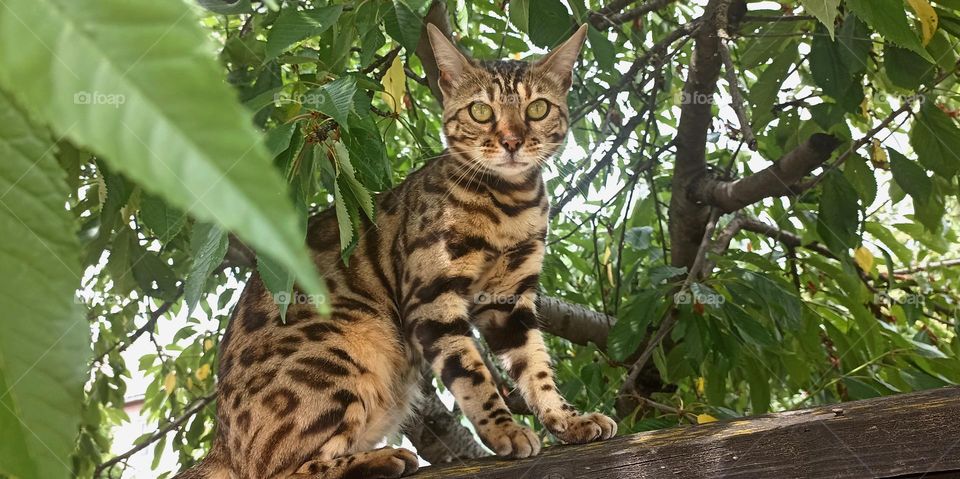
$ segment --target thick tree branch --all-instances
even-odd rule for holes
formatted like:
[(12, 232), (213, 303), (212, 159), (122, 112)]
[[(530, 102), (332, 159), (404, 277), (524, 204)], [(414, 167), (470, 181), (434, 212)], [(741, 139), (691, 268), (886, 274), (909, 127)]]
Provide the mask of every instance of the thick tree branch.
[(688, 193), (692, 201), (717, 207), (726, 213), (735, 211), (766, 198), (793, 194), (798, 190), (794, 187), (798, 182), (813, 170), (825, 163), (841, 141), (830, 135), (817, 133), (788, 153), (770, 167), (748, 176), (734, 181), (724, 181), (708, 177), (703, 177), (692, 185)]
[(719, 11), (725, 11), (730, 0), (710, 0), (701, 19), (702, 24), (695, 33), (695, 45), (687, 77), (676, 138), (677, 151), (673, 177), (669, 219), (669, 229), (671, 241), (671, 262), (673, 266), (689, 268), (693, 263), (710, 214), (708, 208), (686, 195), (692, 184), (707, 174), (706, 153), (707, 134), (713, 118), (711, 111), (722, 62), (720, 58), (718, 29), (726, 24), (726, 19), (718, 21)]
[(538, 299), (538, 312), (542, 329), (548, 333), (568, 340), (575, 344), (584, 345), (594, 342), (601, 350), (606, 348), (608, 334), (616, 319), (612, 317), (577, 304), (570, 303), (556, 298), (541, 295)]

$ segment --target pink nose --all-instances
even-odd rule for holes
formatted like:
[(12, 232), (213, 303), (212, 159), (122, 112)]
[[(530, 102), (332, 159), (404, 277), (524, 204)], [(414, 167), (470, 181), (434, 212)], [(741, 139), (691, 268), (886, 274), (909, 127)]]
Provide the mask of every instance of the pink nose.
[(513, 152), (517, 151), (524, 141), (518, 136), (512, 134), (509, 134), (501, 136), (500, 141), (501, 145), (508, 151), (512, 153)]

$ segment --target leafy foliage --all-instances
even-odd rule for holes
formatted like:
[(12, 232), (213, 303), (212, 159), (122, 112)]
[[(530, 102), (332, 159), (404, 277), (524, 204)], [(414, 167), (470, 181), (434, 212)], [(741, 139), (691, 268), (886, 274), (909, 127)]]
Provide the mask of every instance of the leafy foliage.
[[(571, 126), (567, 150), (548, 167), (548, 187), (556, 201), (541, 287), (544, 293), (615, 317), (605, 344), (579, 345), (577, 338), (549, 337), (562, 391), (578, 408), (616, 413), (624, 433), (661, 428), (696, 419), (724, 418), (960, 383), (957, 248), (960, 141), (957, 75), (960, 5), (957, 0), (806, 0), (774, 10), (752, 1), (727, 42), (736, 71), (706, 98), (688, 95), (685, 86), (702, 8), (678, 1), (625, 18), (595, 0), (449, 1), (458, 42), (478, 58), (534, 58), (585, 22), (592, 24), (570, 96)], [(439, 111), (416, 51), (428, 2), (396, 0), (147, 2), (134, 8), (118, 0), (8, 0), (0, 10), (0, 179), (0, 254), (5, 294), (0, 297), (0, 477), (121, 476), (124, 468), (113, 443), (119, 426), (129, 423), (127, 400), (143, 399), (141, 414), (162, 435), (139, 437), (158, 472), (128, 471), (127, 476), (170, 474), (170, 457), (187, 466), (203, 455), (213, 438), (217, 351), (229, 314), (254, 263), (282, 305), (297, 286), (314, 295), (323, 292), (301, 243), (308, 212), (335, 208), (344, 259), (349, 260), (361, 216), (374, 217), (372, 195), (388, 189), (441, 150)], [(797, 194), (767, 199), (720, 218), (702, 277), (671, 260), (670, 225), (691, 220), (670, 215), (680, 117), (683, 104), (702, 101), (711, 105), (705, 157), (716, 177), (743, 178), (788, 155), (815, 133), (830, 133), (843, 143)], [(624, 407), (617, 397), (627, 372), (658, 329), (669, 320), (677, 325), (650, 348), (649, 400), (667, 408)], [(757, 150), (747, 147), (730, 99), (733, 89), (742, 88)], [(87, 315), (85, 324), (72, 297), (77, 288)], [(717, 239), (732, 230), (729, 248)]]

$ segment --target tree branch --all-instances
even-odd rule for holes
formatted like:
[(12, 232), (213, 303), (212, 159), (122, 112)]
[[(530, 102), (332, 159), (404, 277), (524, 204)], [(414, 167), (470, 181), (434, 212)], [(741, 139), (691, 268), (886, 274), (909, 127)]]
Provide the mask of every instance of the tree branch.
[(696, 202), (718, 207), (722, 211), (726, 213), (735, 211), (769, 197), (785, 196), (797, 193), (794, 185), (813, 170), (827, 161), (841, 141), (828, 134), (817, 133), (788, 153), (770, 167), (748, 176), (734, 181), (724, 181), (708, 177), (703, 177), (691, 186), (688, 194)]
[(672, 191), (668, 222), (671, 241), (671, 262), (673, 266), (690, 268), (694, 261), (710, 214), (707, 208), (685, 194), (696, 181), (707, 174), (706, 153), (706, 143), (708, 130), (713, 119), (711, 109), (722, 62), (718, 51), (719, 43), (718, 29), (727, 21), (718, 21), (719, 12), (725, 11), (730, 0), (710, 0), (701, 19), (702, 24), (696, 31), (694, 49), (684, 90), (684, 96), (676, 138), (677, 153), (672, 181)]
[(159, 429), (145, 440), (127, 451), (109, 460), (102, 463), (96, 467), (93, 476), (95, 478), (100, 477), (105, 470), (132, 457), (136, 453), (159, 440), (171, 431), (178, 428), (191, 418), (202, 410), (216, 398), (216, 394), (211, 394), (196, 401), (180, 416)]
[(588, 20), (595, 29), (604, 30), (610, 27), (615, 27), (619, 25), (636, 19), (649, 12), (662, 8), (676, 0), (650, 0), (644, 4), (637, 7), (626, 12), (617, 13), (632, 3), (632, 0), (625, 1), (615, 1), (595, 12), (588, 13)]

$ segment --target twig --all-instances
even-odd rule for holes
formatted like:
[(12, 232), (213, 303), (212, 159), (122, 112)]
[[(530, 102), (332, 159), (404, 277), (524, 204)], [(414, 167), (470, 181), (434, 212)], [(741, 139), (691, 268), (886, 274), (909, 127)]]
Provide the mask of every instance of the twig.
[(102, 463), (95, 468), (93, 476), (95, 478), (100, 477), (105, 470), (115, 465), (128, 459), (141, 450), (165, 436), (169, 432), (179, 427), (192, 417), (198, 413), (215, 399), (216, 394), (211, 394), (196, 401), (180, 416), (158, 430), (144, 441), (125, 452), (109, 460)]
[(956, 259), (951, 259), (933, 262), (921, 265), (916, 265), (894, 270), (893, 274), (908, 274), (936, 269), (958, 266), (960, 266), (960, 258)]
[(757, 151), (757, 142), (753, 133), (747, 113), (744, 100), (736, 73), (736, 68), (734, 64), (729, 50), (726, 45), (725, 38), (721, 38), (719, 45), (719, 49), (725, 68), (725, 75), (729, 88), (731, 99), (731, 105), (735, 112), (738, 119), (743, 140), (752, 151)]

